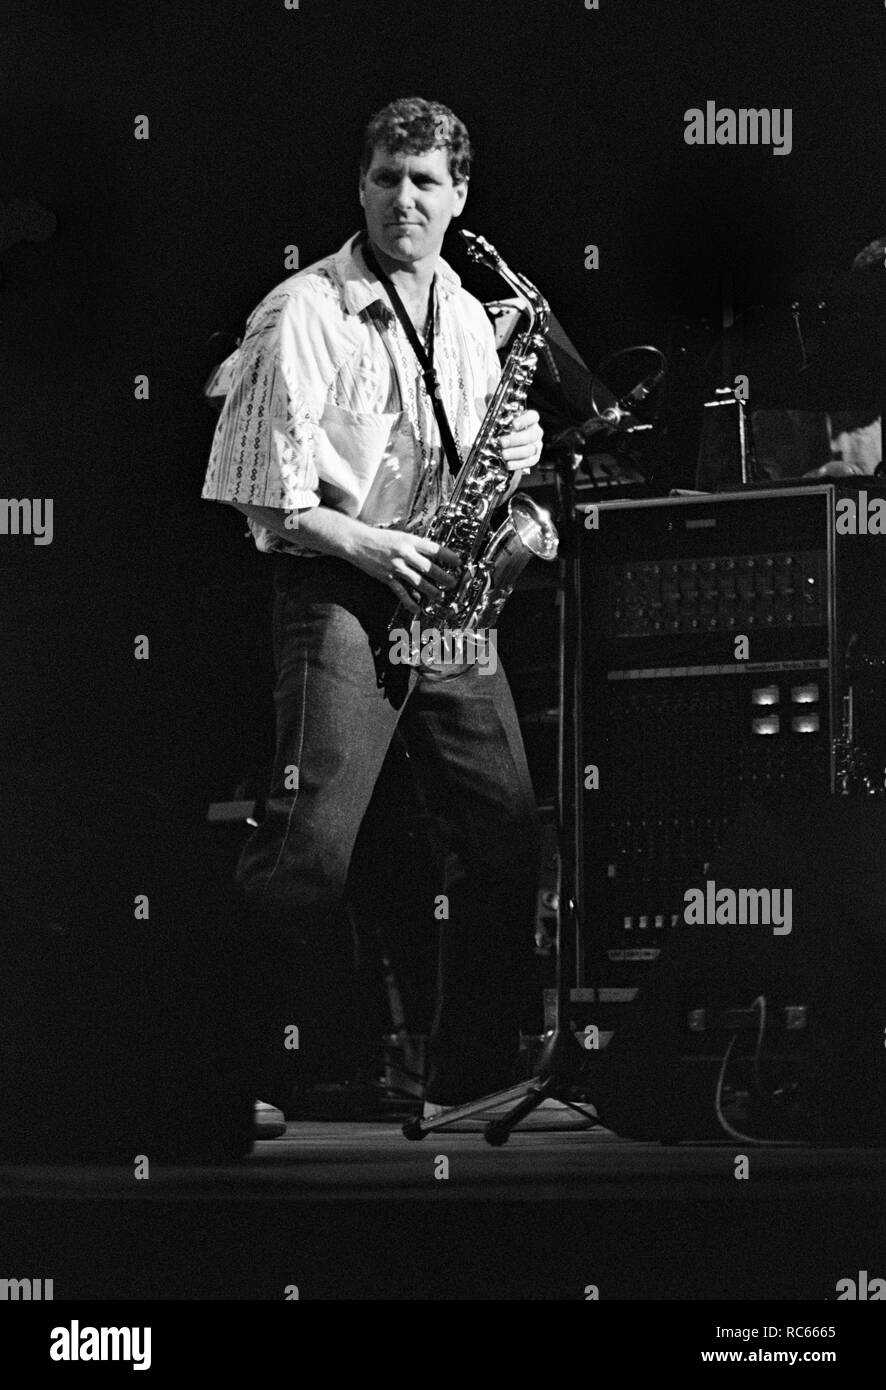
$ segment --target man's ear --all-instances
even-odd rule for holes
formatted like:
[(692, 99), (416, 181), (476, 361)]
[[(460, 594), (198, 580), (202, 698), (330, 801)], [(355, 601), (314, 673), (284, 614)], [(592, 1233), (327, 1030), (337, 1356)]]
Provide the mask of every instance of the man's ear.
[(359, 177), (358, 190), (358, 196), (361, 206), (365, 206), (365, 174), (361, 173)]
[(463, 180), (455, 185), (455, 209), (453, 213), (453, 217), (459, 217), (464, 208), (468, 192), (468, 180)]

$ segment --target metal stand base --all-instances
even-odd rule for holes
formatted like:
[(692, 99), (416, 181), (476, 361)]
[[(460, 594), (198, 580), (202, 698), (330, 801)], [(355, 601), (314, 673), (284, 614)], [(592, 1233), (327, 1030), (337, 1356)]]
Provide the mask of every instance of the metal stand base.
[(596, 1121), (596, 1116), (575, 1102), (575, 1092), (580, 1085), (586, 1062), (585, 1053), (573, 1034), (556, 1030), (549, 1036), (541, 1056), (538, 1073), (533, 1078), (505, 1090), (447, 1110), (435, 1117), (426, 1119), (417, 1117), (404, 1124), (402, 1132), (406, 1138), (415, 1141), (423, 1138), (429, 1133), (494, 1108), (512, 1105), (506, 1114), (490, 1119), (484, 1128), (484, 1137), (491, 1146), (503, 1146), (515, 1126), (548, 1098), (556, 1099), (584, 1117)]

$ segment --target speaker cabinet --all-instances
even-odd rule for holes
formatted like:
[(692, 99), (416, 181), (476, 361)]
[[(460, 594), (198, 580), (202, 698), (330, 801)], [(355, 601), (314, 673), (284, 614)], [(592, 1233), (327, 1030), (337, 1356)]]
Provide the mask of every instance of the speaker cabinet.
[(646, 1139), (787, 1139), (880, 1145), (886, 1136), (886, 999), (882, 987), (886, 950), (886, 800), (794, 794), (748, 804), (731, 825), (711, 864), (710, 881), (731, 887), (754, 883), (778, 890), (782, 921), (777, 931), (764, 922), (685, 922), (670, 937), (607, 1048), (588, 1060), (587, 1090), (605, 1123), (627, 1137)]
[(604, 504), (579, 510), (581, 625), (580, 807), (577, 850), (581, 940), (580, 983), (600, 990), (599, 999), (629, 1000), (683, 917), (685, 891), (704, 877), (728, 828), (748, 797), (764, 804), (777, 794), (882, 796), (886, 755), (884, 682), (886, 537), (870, 529), (871, 516), (886, 508), (884, 489), (866, 478), (863, 490), (843, 483)]

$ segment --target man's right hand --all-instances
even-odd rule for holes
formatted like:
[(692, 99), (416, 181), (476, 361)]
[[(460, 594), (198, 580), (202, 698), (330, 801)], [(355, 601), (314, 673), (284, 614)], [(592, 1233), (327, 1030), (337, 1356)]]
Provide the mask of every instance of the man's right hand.
[(421, 536), (406, 532), (366, 526), (350, 540), (347, 558), (369, 576), (386, 584), (410, 613), (420, 612), (415, 593), (435, 602), (457, 585), (462, 562), (457, 552)]
[(293, 545), (297, 543), (307, 550), (344, 559), (375, 579), (387, 585), (409, 611), (416, 614), (419, 610), (413, 591), (436, 602), (457, 584), (462, 562), (458, 553), (413, 533), (374, 527), (322, 505), (293, 512), (247, 504), (233, 503), (237, 510)]

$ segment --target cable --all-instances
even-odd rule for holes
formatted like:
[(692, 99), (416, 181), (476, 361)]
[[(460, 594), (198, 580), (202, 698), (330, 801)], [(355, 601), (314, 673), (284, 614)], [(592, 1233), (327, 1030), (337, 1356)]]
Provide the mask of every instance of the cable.
[[(715, 1110), (717, 1119), (724, 1132), (734, 1139), (760, 1146), (791, 1146), (804, 1147), (804, 1141), (762, 1139), (742, 1133), (729, 1124), (724, 1115), (722, 1105), (723, 1084), (730, 1056), (738, 1037), (738, 1030), (734, 1030), (722, 1062), (717, 1081), (715, 1096)], [(761, 995), (756, 998), (751, 1007), (760, 1007), (760, 1023), (754, 1057), (754, 1073), (757, 1084), (762, 1089), (759, 1073), (759, 1064), (766, 1021), (766, 998)]]
[(762, 1085), (759, 1068), (760, 1058), (767, 1017), (766, 1010), (766, 997), (760, 994), (750, 1007), (760, 1007), (760, 1026), (753, 1060), (754, 1076), (758, 1089), (762, 1090)]

